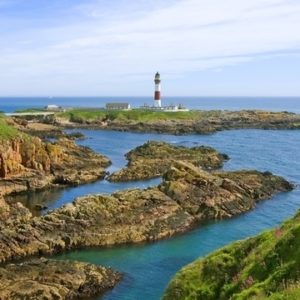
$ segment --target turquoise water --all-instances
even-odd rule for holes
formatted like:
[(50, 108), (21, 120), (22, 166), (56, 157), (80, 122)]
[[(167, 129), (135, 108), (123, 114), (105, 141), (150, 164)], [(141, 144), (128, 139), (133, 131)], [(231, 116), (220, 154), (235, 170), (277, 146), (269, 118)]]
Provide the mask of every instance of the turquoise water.
[[(285, 219), (292, 216), (300, 206), (300, 192), (298, 188), (292, 192), (279, 194), (269, 201), (261, 202), (254, 211), (245, 214), (232, 219), (208, 224), (186, 234), (152, 244), (122, 247), (102, 250), (98, 249), (75, 251), (59, 256), (61, 258), (74, 259), (112, 267), (124, 273), (124, 280), (113, 290), (100, 299), (113, 300), (119, 299), (130, 300), (140, 299), (149, 300), (159, 299), (172, 276), (184, 265), (216, 249), (233, 241), (254, 235), (266, 229), (276, 226)], [(296, 184), (300, 184), (300, 131), (235, 130), (222, 132), (213, 135), (201, 136), (194, 135), (186, 136), (177, 136), (153, 134), (142, 134), (84, 130), (87, 140), (81, 143), (109, 156), (113, 162), (112, 170), (122, 167), (125, 162), (123, 154), (134, 147), (148, 140), (163, 140), (179, 145), (192, 146), (198, 144), (210, 145), (229, 155), (231, 159), (225, 164), (224, 169), (228, 170), (253, 168), (263, 171), (268, 170), (285, 177)], [(109, 192), (115, 190), (116, 186), (104, 181), (64, 191), (63, 196), (56, 199), (57, 206), (72, 200), (74, 196), (88, 193), (101, 192)], [(144, 186), (151, 182), (133, 183), (134, 186)], [(127, 187), (120, 184), (117, 188)]]
[[(124, 273), (124, 279), (116, 288), (97, 299), (114, 300), (152, 300), (159, 299), (169, 281), (180, 268), (190, 262), (216, 249), (233, 241), (255, 235), (263, 230), (277, 226), (285, 219), (292, 216), (300, 206), (300, 190), (298, 186), (294, 191), (280, 194), (267, 201), (261, 202), (255, 210), (229, 220), (213, 222), (183, 235), (152, 244), (129, 246), (107, 249), (97, 249), (74, 251), (58, 256), (60, 258), (74, 259), (112, 267)], [(248, 169), (268, 170), (283, 176), (296, 184), (300, 184), (300, 131), (244, 130), (234, 130), (221, 132), (211, 135), (201, 136), (197, 135), (179, 136), (152, 134), (124, 133), (109, 131), (82, 130), (87, 138), (79, 143), (90, 147), (108, 156), (114, 164), (108, 170), (113, 171), (122, 167), (125, 163), (124, 154), (136, 146), (141, 144), (148, 140), (161, 140), (180, 145), (191, 146), (204, 144), (209, 145), (229, 155), (231, 159), (224, 166), (225, 170)], [(161, 179), (123, 184), (112, 184), (104, 180), (78, 187), (32, 194), (17, 198), (27, 204), (38, 202), (43, 202), (52, 209), (71, 201), (76, 197), (92, 193), (110, 193), (117, 190), (133, 187), (144, 187), (157, 184)], [(193, 105), (198, 108), (224, 108), (228, 109), (259, 108), (278, 110), (300, 111), (300, 101), (295, 99), (284, 100), (257, 99), (241, 98), (226, 102), (225, 99), (204, 99), (200, 102), (193, 101)], [(6, 108), (0, 106), (0, 110), (8, 111), (17, 106), (19, 102), (10, 103)], [(34, 102), (29, 99), (27, 105), (34, 106)]]

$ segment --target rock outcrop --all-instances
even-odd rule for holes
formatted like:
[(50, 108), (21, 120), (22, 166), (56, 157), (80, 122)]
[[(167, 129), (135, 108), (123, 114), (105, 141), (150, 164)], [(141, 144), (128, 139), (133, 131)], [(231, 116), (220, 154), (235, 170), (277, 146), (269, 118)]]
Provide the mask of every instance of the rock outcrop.
[(169, 285), (163, 298), (165, 300), (199, 299), (206, 300), (213, 300), (217, 299), (222, 300), (232, 299), (245, 300), (255, 300), (259, 299), (264, 300), (293, 300), (300, 299), (300, 249), (299, 245), (300, 241), (300, 212), (293, 218), (283, 223), (283, 225), (271, 231), (264, 232), (256, 237), (237, 242), (213, 253), (204, 258), (198, 260), (183, 268), (172, 280)]
[(121, 275), (118, 273), (106, 268), (84, 263), (72, 261), (59, 261), (44, 259), (36, 259), (28, 262), (15, 264), (10, 264), (0, 268), (0, 300), (7, 300), (32, 299), (54, 299), (61, 300), (86, 299), (96, 295), (99, 295), (114, 287), (121, 280)]
[(214, 149), (210, 147), (204, 146), (188, 148), (189, 147), (178, 146), (172, 145), (165, 142), (154, 141), (150, 141), (136, 148), (127, 153), (126, 156), (128, 163), (127, 167), (120, 170), (112, 174), (107, 179), (114, 182), (121, 182), (139, 180), (143, 180), (161, 176), (175, 161), (184, 161), (189, 162), (196, 166), (200, 166), (205, 169), (216, 169), (222, 167), (224, 161), (228, 159), (227, 155), (219, 153)]
[(67, 139), (62, 139), (55, 143), (44, 143), (39, 138), (21, 134), (13, 138), (0, 140), (0, 196), (32, 190), (37, 190), (60, 184), (76, 185), (82, 183), (92, 181), (105, 176), (105, 168), (111, 163), (108, 159), (102, 155), (97, 154), (88, 148), (76, 145), (74, 142)]
[(230, 172), (217, 171), (208, 173), (187, 163), (178, 162), (164, 175), (163, 181), (159, 187), (162, 192), (167, 195), (179, 204), (186, 211), (200, 221), (228, 218), (254, 208), (257, 201), (268, 199), (277, 192), (292, 190), (292, 185), (280, 177), (275, 176), (268, 172), (263, 173), (252, 170), (246, 170)]
[(257, 201), (269, 198), (277, 192), (291, 190), (292, 186), (282, 178), (271, 174), (254, 171), (222, 172), (208, 173), (188, 163), (178, 162), (163, 176), (163, 182), (159, 186), (142, 190), (137, 189), (119, 192), (109, 195), (97, 195), (82, 197), (72, 203), (68, 204), (41, 217), (37, 217), (12, 225), (6, 224), (1, 226), (0, 241), (0, 262), (32, 255), (57, 253), (64, 250), (95, 246), (104, 246), (138, 242), (153, 241), (186, 231), (197, 224), (208, 220), (226, 218), (239, 214), (253, 208)]
[(13, 118), (8, 120), (8, 121), (11, 125), (12, 126), (20, 131), (25, 133), (31, 136), (35, 136), (40, 138), (41, 139), (46, 141), (50, 139), (58, 139), (65, 138), (73, 140), (82, 139), (84, 139), (84, 135), (80, 132), (76, 132), (66, 133), (63, 128), (54, 124), (52, 124), (37, 122), (30, 121), (30, 122), (25, 119), (21, 117), (17, 117)]

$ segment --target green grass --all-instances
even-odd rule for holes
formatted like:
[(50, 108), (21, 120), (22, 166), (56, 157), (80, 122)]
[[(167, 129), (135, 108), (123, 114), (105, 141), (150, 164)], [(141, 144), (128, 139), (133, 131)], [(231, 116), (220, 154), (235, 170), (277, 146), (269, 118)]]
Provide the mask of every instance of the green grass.
[(26, 109), (21, 109), (14, 111), (17, 113), (30, 113), (39, 112), (43, 112), (47, 111), (45, 109), (35, 108), (30, 108)]
[(280, 300), (287, 300), (300, 299), (300, 211), (294, 218), (284, 223), (281, 228), (271, 231), (264, 232), (257, 237), (235, 243), (191, 264), (180, 271), (171, 282), (164, 296), (163, 300), (190, 299), (213, 300), (261, 300), (265, 299)]
[(5, 116), (1, 114), (0, 115), (0, 140), (5, 140), (16, 137), (20, 134), (18, 130), (8, 124)]
[[(289, 288), (285, 291), (272, 294), (271, 296), (266, 299), (271, 300), (299, 300), (300, 298), (300, 284), (298, 285), (296, 285)], [(267, 298), (265, 298), (258, 298), (255, 300), (263, 300)]]
[(84, 109), (75, 109), (63, 113), (59, 113), (58, 116), (66, 118), (73, 122), (96, 121), (104, 121), (109, 120), (114, 121), (114, 120), (118, 121), (147, 122), (169, 120), (194, 120), (202, 117), (205, 115), (206, 117), (216, 115), (220, 112), (216, 111), (211, 111), (207, 112), (201, 111), (175, 112), (151, 111), (147, 110), (135, 109), (126, 111), (122, 110), (106, 110)]

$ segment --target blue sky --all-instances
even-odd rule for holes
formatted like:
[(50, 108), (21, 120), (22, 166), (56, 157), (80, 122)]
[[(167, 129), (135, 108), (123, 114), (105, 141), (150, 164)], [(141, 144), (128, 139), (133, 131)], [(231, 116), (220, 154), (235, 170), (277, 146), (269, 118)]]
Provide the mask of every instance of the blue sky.
[(154, 73), (160, 70), (163, 80), (162, 94), (170, 96), (300, 96), (300, 0), (294, 0), (141, 0), (0, 0), (0, 96), (143, 96), (152, 95)]

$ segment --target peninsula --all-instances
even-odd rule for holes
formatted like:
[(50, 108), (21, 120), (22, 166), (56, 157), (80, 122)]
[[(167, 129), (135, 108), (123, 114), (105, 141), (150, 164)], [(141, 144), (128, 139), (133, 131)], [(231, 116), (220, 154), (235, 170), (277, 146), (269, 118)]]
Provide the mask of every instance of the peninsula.
[(189, 134), (204, 134), (213, 133), (221, 130), (236, 129), (300, 129), (300, 115), (287, 112), (276, 112), (253, 110), (231, 111), (223, 111), (219, 110), (211, 111), (204, 111), (198, 110), (182, 112), (172, 112), (141, 110), (136, 110), (122, 111), (114, 110), (74, 109), (62, 113), (58, 113), (53, 116), (53, 123), (68, 128), (88, 128), (116, 130), (120, 131), (165, 133), (178, 135)]
[[(223, 130), (236, 129), (300, 129), (300, 114), (288, 112), (277, 112), (258, 110), (242, 110), (238, 111), (216, 110), (164, 111), (164, 110), (134, 109), (129, 110), (115, 109), (79, 108), (74, 108), (59, 112), (54, 112), (50, 115), (41, 113), (34, 110), (27, 110), (12, 115), (16, 122), (25, 124), (25, 131), (36, 134), (51, 134), (63, 135), (62, 128), (76, 128), (99, 129), (120, 131), (150, 133), (163, 133), (179, 135), (192, 134), (208, 134)], [(40, 126), (37, 124), (51, 124), (56, 127), (43, 128), (44, 125)], [(30, 122), (26, 128), (26, 121)]]

